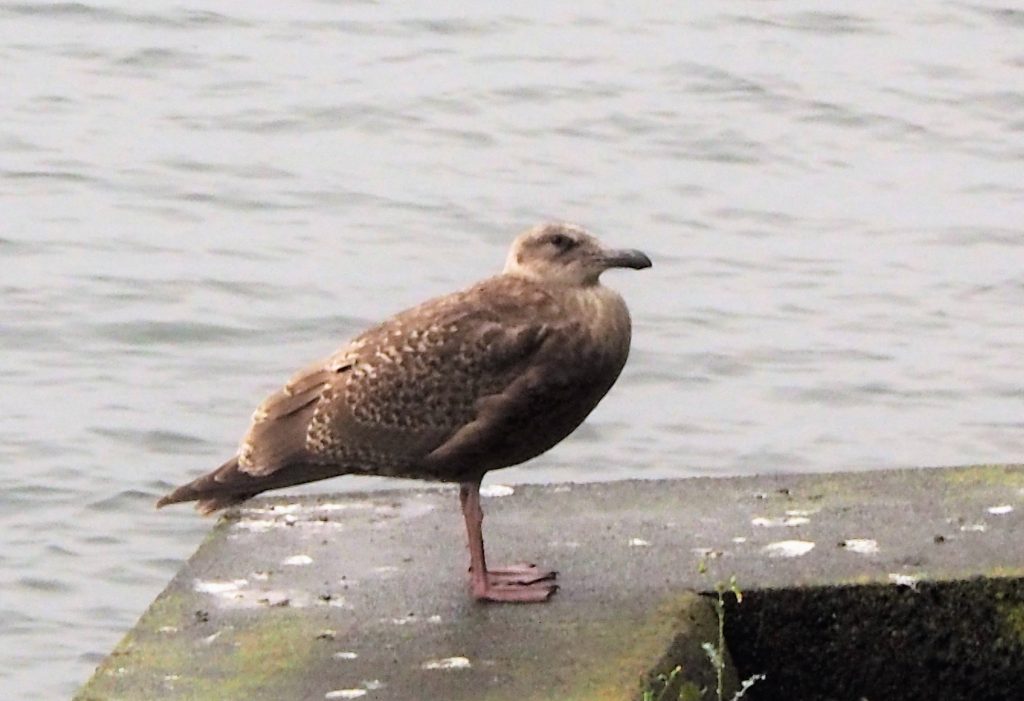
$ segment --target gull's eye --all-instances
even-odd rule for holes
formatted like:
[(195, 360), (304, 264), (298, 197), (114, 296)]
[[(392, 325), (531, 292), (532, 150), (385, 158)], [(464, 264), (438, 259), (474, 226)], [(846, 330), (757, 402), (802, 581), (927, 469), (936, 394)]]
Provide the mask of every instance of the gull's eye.
[(564, 252), (569, 250), (575, 246), (577, 242), (572, 238), (564, 234), (554, 234), (549, 237), (549, 242), (561, 251)]

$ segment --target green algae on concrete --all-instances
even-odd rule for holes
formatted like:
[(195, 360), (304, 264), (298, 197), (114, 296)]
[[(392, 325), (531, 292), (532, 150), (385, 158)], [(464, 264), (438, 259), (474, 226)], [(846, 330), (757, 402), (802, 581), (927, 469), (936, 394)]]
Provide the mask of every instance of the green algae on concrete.
[[(716, 672), (701, 647), (701, 643), (717, 641), (717, 618), (714, 609), (706, 598), (693, 592), (685, 592), (648, 611), (606, 611), (598, 615), (565, 621), (540, 633), (536, 641), (538, 650), (551, 650), (571, 642), (570, 655), (556, 658), (546, 655), (524, 654), (515, 658), (515, 666), (521, 679), (480, 694), (481, 701), (628, 701), (640, 698), (644, 689), (651, 687), (658, 674), (666, 674), (679, 665), (682, 669), (673, 686), (675, 690), (686, 681), (709, 692), (701, 698), (713, 699)], [(727, 689), (735, 688), (735, 673), (727, 657), (726, 666)]]
[(132, 632), (126, 636), (77, 697), (76, 701), (174, 699), (260, 699), (284, 698), (294, 686), (295, 676), (308, 666), (308, 658), (316, 645), (316, 633), (305, 618), (287, 609), (269, 610), (245, 627), (229, 626), (200, 637), (179, 634), (182, 626), (206, 633), (205, 611), (187, 611), (185, 596), (170, 590), (158, 599)]
[[(709, 592), (735, 574), (744, 591), (744, 603), (726, 614), (728, 639), (741, 679), (760, 672), (769, 674), (747, 697), (771, 699), (798, 688), (794, 679), (771, 665), (786, 660), (785, 670), (826, 681), (818, 655), (867, 678), (903, 683), (902, 699), (929, 667), (899, 658), (926, 650), (951, 690), (968, 683), (983, 691), (1024, 675), (1020, 644), (1020, 584), (1024, 563), (1024, 467), (971, 468), (515, 487), (515, 495), (484, 499), (489, 554), (495, 563), (528, 557), (559, 570), (563, 588), (549, 604), (535, 606), (490, 606), (473, 603), (466, 593), (464, 535), (455, 490), (448, 488), (354, 494), (257, 499), (228, 514), (79, 695), (81, 701), (152, 699), (237, 700), (365, 698), (369, 701), (636, 700), (653, 678), (681, 664), (685, 680), (713, 691), (713, 672), (700, 644), (718, 640), (714, 607), (687, 592)], [(906, 642), (903, 646), (876, 646), (879, 636)], [(846, 698), (819, 687), (819, 698)], [(843, 635), (860, 644), (843, 647)], [(816, 639), (816, 626), (829, 633)]]
[(1020, 601), (1014, 602), (1005, 602), (999, 601), (996, 606), (998, 613), (1002, 619), (1003, 624), (1001, 633), (1014, 641), (1022, 648), (1024, 648), (1024, 602)]
[(1024, 488), (1024, 470), (1021, 465), (992, 464), (942, 470), (950, 483), (958, 485), (977, 485), (981, 484), (988, 485), (1004, 486), (1010, 488)]
[[(75, 697), (75, 701), (99, 701), (107, 699), (142, 699), (164, 694), (164, 689), (154, 689), (154, 683), (191, 667), (193, 654), (168, 633), (175, 632), (186, 618), (185, 611), (188, 606), (187, 595), (169, 589), (159, 596), (141, 618), (134, 629), (127, 633), (115, 649), (99, 667), (91, 680)], [(129, 680), (137, 670), (141, 670), (147, 680), (145, 689), (135, 687)], [(161, 636), (167, 636), (168, 642), (160, 641)]]

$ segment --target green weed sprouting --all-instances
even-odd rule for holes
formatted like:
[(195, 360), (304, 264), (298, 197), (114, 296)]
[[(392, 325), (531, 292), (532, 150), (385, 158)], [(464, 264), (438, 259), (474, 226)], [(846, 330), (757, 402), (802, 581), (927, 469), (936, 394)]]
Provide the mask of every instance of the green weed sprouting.
[[(654, 690), (646, 690), (643, 692), (642, 701), (664, 701), (665, 696), (675, 680), (682, 671), (682, 667), (678, 665), (667, 675), (661, 673), (654, 679), (655, 683), (661, 684), (661, 691), (656, 693)], [(681, 687), (677, 699), (679, 701), (702, 701), (704, 690), (700, 689), (693, 681), (685, 681)]]
[[(743, 594), (734, 575), (729, 578), (728, 586), (718, 581), (715, 586), (716, 596), (714, 604), (718, 622), (718, 638), (717, 645), (705, 641), (702, 646), (716, 672), (716, 701), (724, 701), (725, 648), (725, 621), (726, 617), (725, 602), (725, 596), (727, 592), (732, 593), (736, 600), (737, 605), (742, 604)], [(735, 692), (729, 701), (739, 701), (753, 685), (766, 678), (766, 674), (754, 674), (740, 683), (740, 688)], [(702, 560), (704, 567), (702, 572), (707, 570)]]
[[(725, 595), (730, 592), (735, 598), (738, 606), (742, 601), (743, 595), (735, 576), (731, 576), (727, 585), (719, 581), (715, 587), (716, 595), (714, 606), (718, 620), (718, 638), (716, 643), (705, 641), (701, 646), (708, 658), (716, 674), (716, 701), (726, 701), (724, 697), (725, 659)], [(682, 671), (682, 667), (678, 665), (667, 674), (660, 674), (653, 680), (653, 686), (661, 688), (658, 692), (653, 688), (645, 689), (642, 694), (642, 701), (666, 701), (666, 695)], [(702, 701), (707, 690), (699, 687), (692, 681), (685, 681), (681, 686), (675, 701)], [(728, 701), (740, 701), (751, 687), (766, 678), (766, 674), (755, 674), (740, 682), (740, 687)], [(702, 559), (698, 565), (698, 572), (704, 575), (707, 571), (706, 561)]]

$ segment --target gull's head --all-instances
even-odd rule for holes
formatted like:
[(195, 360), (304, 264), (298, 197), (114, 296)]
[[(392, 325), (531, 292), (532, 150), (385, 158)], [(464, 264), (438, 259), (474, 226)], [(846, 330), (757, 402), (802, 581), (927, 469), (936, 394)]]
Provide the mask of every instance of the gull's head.
[(623, 268), (642, 269), (652, 266), (650, 259), (638, 250), (605, 248), (598, 239), (576, 224), (557, 222), (538, 225), (519, 235), (513, 243), (506, 262), (504, 272), (551, 284), (582, 285), (596, 284), (601, 273), (610, 268)]

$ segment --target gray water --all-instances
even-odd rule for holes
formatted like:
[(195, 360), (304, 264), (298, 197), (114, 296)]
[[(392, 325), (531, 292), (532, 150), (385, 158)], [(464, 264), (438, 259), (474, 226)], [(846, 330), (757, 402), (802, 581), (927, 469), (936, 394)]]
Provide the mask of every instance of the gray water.
[[(497, 271), (516, 231), (548, 217), (579, 221), (613, 244), (645, 249), (656, 267), (605, 276), (628, 299), (635, 317), (634, 353), (618, 386), (578, 435), (530, 465), (490, 476), (491, 482), (562, 481), (1019, 461), (1024, 453), (1024, 5), (993, 2), (835, 3), (805, 2), (553, 3), (137, 2), (0, 2), (0, 403), (0, 687), (5, 698), (48, 699), (69, 696), (165, 584), (210, 525), (185, 508), (153, 512), (153, 499), (170, 487), (230, 455), (254, 405), (299, 366), (327, 353), (374, 319)], [(316, 489), (346, 489), (357, 483), (343, 478)]]

